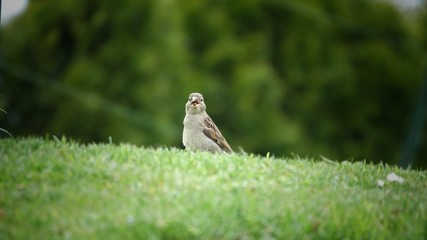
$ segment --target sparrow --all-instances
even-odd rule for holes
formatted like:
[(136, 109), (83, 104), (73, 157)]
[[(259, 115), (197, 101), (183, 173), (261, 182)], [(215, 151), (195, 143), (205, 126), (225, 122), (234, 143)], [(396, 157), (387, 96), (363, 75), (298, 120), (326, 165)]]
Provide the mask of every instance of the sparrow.
[(185, 106), (185, 110), (186, 114), (183, 123), (184, 127), (183, 132), (183, 144), (187, 150), (197, 150), (215, 152), (219, 152), (234, 153), (226, 140), (222, 135), (220, 131), (206, 111), (206, 105), (202, 94), (198, 93), (191, 93)]

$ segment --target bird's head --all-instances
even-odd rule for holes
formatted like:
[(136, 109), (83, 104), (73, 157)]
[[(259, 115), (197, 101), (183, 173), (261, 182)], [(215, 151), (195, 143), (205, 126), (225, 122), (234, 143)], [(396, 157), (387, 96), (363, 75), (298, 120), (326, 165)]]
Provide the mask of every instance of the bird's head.
[(205, 106), (203, 95), (199, 93), (191, 93), (186, 104), (186, 113), (193, 114), (201, 113), (202, 112), (206, 110), (206, 104)]

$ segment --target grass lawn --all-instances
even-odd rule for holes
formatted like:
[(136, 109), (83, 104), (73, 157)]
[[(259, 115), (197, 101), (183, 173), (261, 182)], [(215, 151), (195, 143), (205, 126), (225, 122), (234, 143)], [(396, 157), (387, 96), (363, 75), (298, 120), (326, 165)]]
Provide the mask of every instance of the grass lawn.
[[(70, 141), (47, 140), (39, 138), (0, 140), (0, 239), (427, 239), (427, 171), (401, 170), (395, 167), (358, 162), (352, 163), (334, 163), (329, 161), (295, 158), (273, 158), (242, 154), (224, 155), (205, 153), (193, 153), (176, 149), (156, 148), (143, 148), (127, 144), (95, 144), (83, 145)], [(392, 179), (386, 180), (389, 173), (394, 173), (403, 178), (403, 183)], [(378, 180), (384, 180), (382, 187)]]

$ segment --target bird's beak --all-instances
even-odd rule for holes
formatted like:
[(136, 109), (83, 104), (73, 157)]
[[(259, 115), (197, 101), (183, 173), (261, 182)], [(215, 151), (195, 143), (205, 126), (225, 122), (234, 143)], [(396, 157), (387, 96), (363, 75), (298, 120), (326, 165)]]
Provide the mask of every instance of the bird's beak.
[(194, 107), (195, 106), (198, 104), (199, 104), (199, 99), (197, 97), (193, 97), (191, 103)]

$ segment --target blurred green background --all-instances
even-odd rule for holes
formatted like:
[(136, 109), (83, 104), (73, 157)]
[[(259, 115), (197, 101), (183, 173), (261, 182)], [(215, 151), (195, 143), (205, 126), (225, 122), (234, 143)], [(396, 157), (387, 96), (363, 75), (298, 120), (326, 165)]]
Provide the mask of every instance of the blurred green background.
[[(414, 111), (426, 73), (427, 31), (427, 4), (410, 11), (402, 11), (386, 1), (360, 0), (244, 0), (240, 1), (218, 0), (130, 0), (124, 1), (102, 0), (80, 1), (32, 0), (26, 12), (0, 29), (0, 107), (9, 113), (0, 115), (0, 126), (16, 136), (41, 135), (67, 136), (86, 142), (108, 142), (110, 135), (114, 142), (125, 142), (142, 145), (182, 147), (181, 138), (184, 105), (190, 92), (204, 93), (209, 113), (234, 149), (261, 154), (315, 156), (322, 155), (334, 160), (364, 160), (378, 162), (395, 163), (399, 161)], [(427, 149), (426, 138), (427, 132), (425, 128), (420, 134), (423, 141), (417, 147), (415, 167), (426, 167)]]

